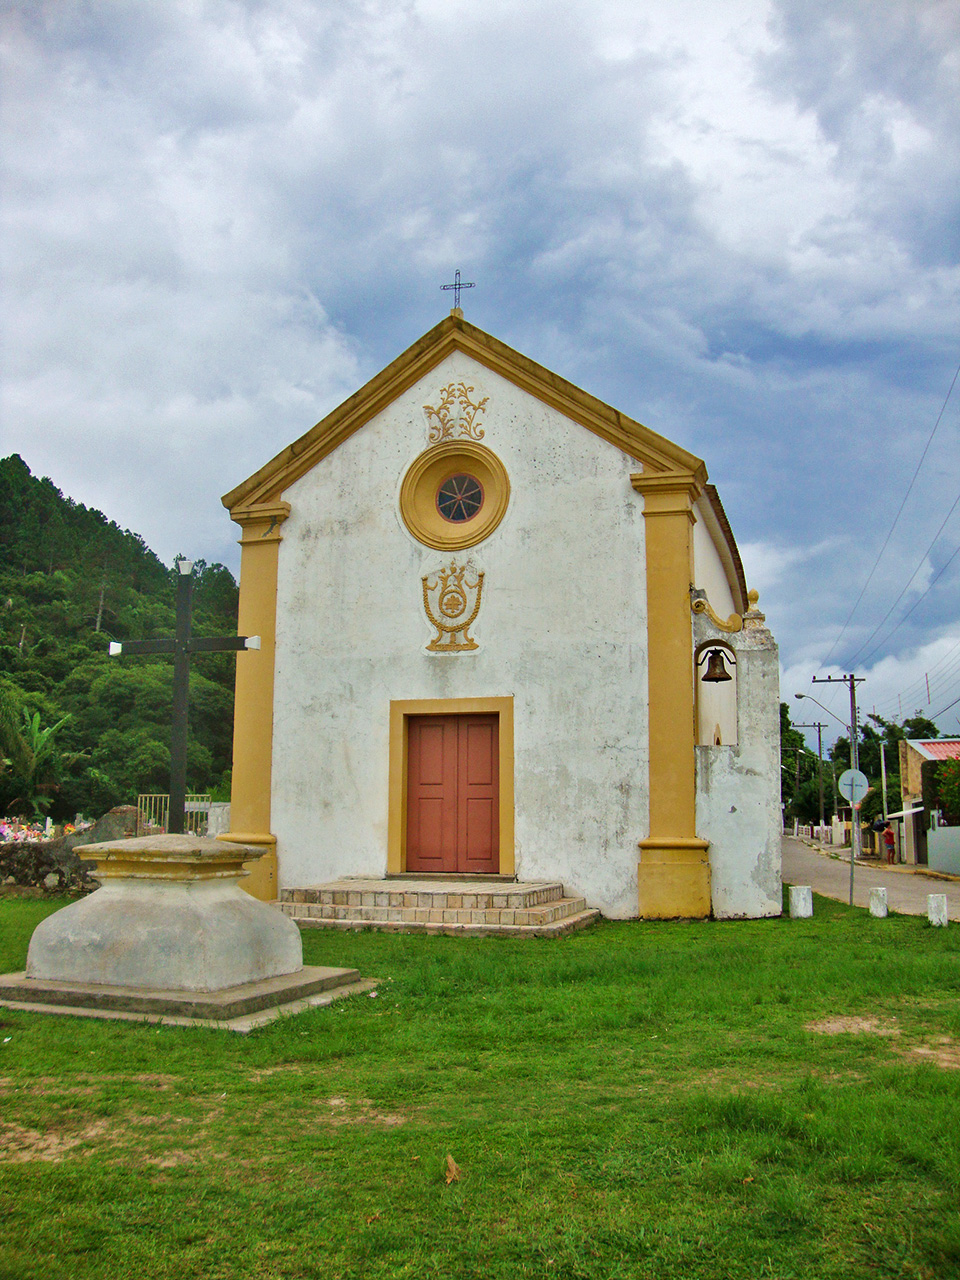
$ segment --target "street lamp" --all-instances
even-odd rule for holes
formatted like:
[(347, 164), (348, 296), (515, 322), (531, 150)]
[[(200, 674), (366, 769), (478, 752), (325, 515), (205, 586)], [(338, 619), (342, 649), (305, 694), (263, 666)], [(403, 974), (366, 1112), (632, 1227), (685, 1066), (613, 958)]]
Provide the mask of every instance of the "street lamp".
[[(818, 700), (811, 695), (800, 693), (795, 693), (795, 699), (808, 699), (812, 701), (833, 718), (841, 725), (848, 734), (850, 734), (850, 726), (842, 721), (838, 716)], [(851, 750), (853, 745), (853, 740), (851, 734)]]

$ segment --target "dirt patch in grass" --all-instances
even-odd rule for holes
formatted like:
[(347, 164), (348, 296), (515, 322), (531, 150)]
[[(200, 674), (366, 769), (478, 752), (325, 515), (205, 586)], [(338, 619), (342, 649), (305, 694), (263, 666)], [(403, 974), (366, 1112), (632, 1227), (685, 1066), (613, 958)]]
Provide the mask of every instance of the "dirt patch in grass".
[(182, 1150), (169, 1150), (161, 1156), (151, 1157), (145, 1157), (141, 1163), (161, 1169), (168, 1169), (197, 1163), (197, 1154)]
[(15, 1091), (32, 1096), (44, 1096), (51, 1093), (60, 1096), (88, 1096), (100, 1092), (104, 1085), (141, 1085), (160, 1090), (166, 1090), (179, 1083), (177, 1076), (148, 1073), (129, 1075), (83, 1073), (72, 1077), (72, 1083), (64, 1083), (64, 1077), (43, 1076), (27, 1081), (5, 1076), (0, 1078), (0, 1093)]
[(949, 1036), (938, 1038), (932, 1042), (917, 1044), (902, 1051), (905, 1056), (931, 1062), (942, 1069), (951, 1070), (960, 1070), (960, 1045)]
[(890, 1037), (901, 1035), (900, 1029), (890, 1022), (886, 1022), (874, 1017), (852, 1016), (837, 1016), (805, 1024), (805, 1029), (818, 1034), (829, 1035), (852, 1034), (866, 1034)]
[[(903, 1033), (894, 1023), (873, 1017), (846, 1016), (825, 1019), (807, 1024), (805, 1029), (820, 1034), (828, 1035), (851, 1034), (864, 1034), (885, 1037), (899, 1037)], [(895, 1050), (903, 1058), (927, 1061), (943, 1069), (960, 1071), (960, 1044), (950, 1036), (941, 1036), (931, 1040), (896, 1045)]]
[(380, 1127), (395, 1127), (406, 1123), (407, 1117), (394, 1113), (385, 1113), (376, 1111), (369, 1100), (360, 1099), (352, 1104), (344, 1097), (332, 1097), (318, 1105), (327, 1109), (325, 1116), (320, 1116), (324, 1122), (334, 1127), (346, 1125), (372, 1125)]
[(288, 1063), (250, 1071), (248, 1077), (252, 1083), (259, 1083), (264, 1080), (279, 1074), (283, 1075), (290, 1074), (300, 1075), (304, 1074), (304, 1067), (300, 1064), (292, 1064)]
[[(733, 1087), (736, 1091), (767, 1089), (781, 1089), (783, 1085), (783, 1077), (762, 1079), (754, 1077), (745, 1078), (734, 1069), (721, 1069), (717, 1068), (698, 1073), (695, 1081), (700, 1087), (723, 1088)], [(661, 1089), (666, 1082), (657, 1082), (656, 1089)], [(685, 1088), (690, 1081), (684, 1081)]]
[(14, 1124), (0, 1124), (0, 1160), (15, 1163), (38, 1161), (55, 1163), (61, 1161), (72, 1151), (85, 1143), (101, 1139), (110, 1131), (107, 1121), (94, 1121), (83, 1128), (70, 1133), (54, 1130), (42, 1132)]

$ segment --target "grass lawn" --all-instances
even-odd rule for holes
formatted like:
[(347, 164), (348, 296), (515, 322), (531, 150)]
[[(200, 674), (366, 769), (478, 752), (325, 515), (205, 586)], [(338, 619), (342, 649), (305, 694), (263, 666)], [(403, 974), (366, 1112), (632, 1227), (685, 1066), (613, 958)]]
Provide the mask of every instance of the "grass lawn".
[[(360, 996), (274, 1023), (249, 1035), (0, 1011), (0, 1278), (7, 1280), (287, 1277), (575, 1277), (782, 1278), (960, 1276), (960, 928), (934, 930), (923, 919), (892, 916), (884, 921), (817, 897), (814, 920), (710, 923), (608, 923), (561, 941), (304, 933), (306, 962), (349, 965), (384, 980), (377, 997)], [(32, 927), (60, 903), (0, 900), (0, 972), (22, 968)], [(445, 1181), (448, 1153), (460, 1168), (460, 1181)]]

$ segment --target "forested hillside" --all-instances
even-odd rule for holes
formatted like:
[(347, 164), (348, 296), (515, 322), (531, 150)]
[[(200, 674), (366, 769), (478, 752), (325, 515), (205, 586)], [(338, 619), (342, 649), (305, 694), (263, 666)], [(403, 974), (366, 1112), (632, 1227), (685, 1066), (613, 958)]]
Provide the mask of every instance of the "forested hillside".
[[(165, 657), (107, 657), (108, 641), (173, 636), (175, 577), (136, 534), (121, 529), (102, 514), (64, 497), (50, 480), (35, 478), (18, 454), (0, 460), (0, 814), (61, 817), (102, 812), (116, 804), (133, 802), (138, 792), (168, 790), (172, 660)], [(227, 795), (231, 754), (235, 654), (207, 654), (194, 658), (191, 672), (188, 789)], [(195, 562), (194, 634), (227, 635), (236, 633), (238, 589), (226, 567)]]

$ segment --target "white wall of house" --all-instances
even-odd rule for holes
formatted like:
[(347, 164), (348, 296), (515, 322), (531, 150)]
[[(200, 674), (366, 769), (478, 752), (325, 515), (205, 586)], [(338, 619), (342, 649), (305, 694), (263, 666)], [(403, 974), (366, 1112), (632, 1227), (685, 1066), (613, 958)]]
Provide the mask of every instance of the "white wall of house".
[(951, 827), (935, 825), (928, 829), (927, 842), (928, 866), (930, 870), (953, 875), (960, 875), (960, 827)]

